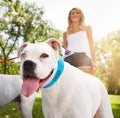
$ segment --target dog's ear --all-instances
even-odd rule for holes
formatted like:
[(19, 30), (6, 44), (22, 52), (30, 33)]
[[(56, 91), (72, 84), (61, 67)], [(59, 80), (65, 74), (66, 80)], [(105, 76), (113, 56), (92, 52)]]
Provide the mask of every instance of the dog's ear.
[(18, 51), (18, 55), (17, 53), (18, 57), (20, 57), (21, 53), (25, 47), (30, 43), (26, 42), (24, 43), (20, 46), (20, 47)]
[(61, 56), (63, 56), (62, 47), (62, 46), (59, 40), (58, 40), (54, 38), (51, 38), (46, 41), (55, 51), (58, 51)]

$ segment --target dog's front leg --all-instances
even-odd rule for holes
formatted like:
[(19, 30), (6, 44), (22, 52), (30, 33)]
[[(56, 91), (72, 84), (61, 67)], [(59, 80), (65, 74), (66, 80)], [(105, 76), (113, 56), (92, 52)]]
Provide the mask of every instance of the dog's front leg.
[(33, 105), (35, 100), (36, 94), (32, 94), (31, 96), (27, 97), (26, 97), (23, 95), (21, 95), (21, 100), (20, 107), (21, 113), (22, 111), (23, 118), (32, 118), (32, 113)]

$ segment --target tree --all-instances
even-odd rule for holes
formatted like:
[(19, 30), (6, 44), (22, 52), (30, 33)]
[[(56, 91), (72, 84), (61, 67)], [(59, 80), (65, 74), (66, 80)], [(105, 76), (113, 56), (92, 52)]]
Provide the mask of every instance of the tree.
[(96, 46), (97, 54), (98, 65), (97, 76), (98, 74), (100, 78), (105, 82), (109, 93), (113, 94), (114, 93), (118, 94), (119, 93), (120, 95), (120, 68), (119, 64), (120, 66), (120, 60), (119, 62), (120, 56), (120, 31), (118, 30), (119, 31), (109, 33), (106, 39), (102, 39), (97, 42)]
[[(33, 42), (31, 43), (40, 42), (46, 40), (46, 39), (51, 37), (56, 36), (56, 38), (59, 38), (61, 34), (60, 35), (60, 31), (54, 28), (52, 28), (52, 26), (49, 22), (42, 19), (44, 12), (43, 8), (39, 8), (34, 5), (36, 4), (31, 4), (25, 3), (23, 6), (20, 2), (20, 0), (2, 0), (2, 2), (0, 2), (0, 12), (1, 10), (0, 19), (0, 59), (6, 60), (8, 58), (12, 55), (12, 56), (17, 54), (17, 50), (19, 45), (21, 45), (22, 42)], [(12, 62), (7, 62), (0, 64), (1, 68), (1, 72), (4, 73), (9, 73), (8, 68), (11, 68), (7, 64)]]

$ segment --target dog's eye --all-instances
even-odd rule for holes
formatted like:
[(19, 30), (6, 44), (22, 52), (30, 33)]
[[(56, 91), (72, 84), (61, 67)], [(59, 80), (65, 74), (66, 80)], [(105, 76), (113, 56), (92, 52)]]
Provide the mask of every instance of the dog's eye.
[(21, 55), (21, 58), (25, 58), (26, 56), (25, 52), (24, 54), (23, 52)]
[(40, 58), (47, 58), (48, 56), (48, 54), (44, 53), (40, 55)]

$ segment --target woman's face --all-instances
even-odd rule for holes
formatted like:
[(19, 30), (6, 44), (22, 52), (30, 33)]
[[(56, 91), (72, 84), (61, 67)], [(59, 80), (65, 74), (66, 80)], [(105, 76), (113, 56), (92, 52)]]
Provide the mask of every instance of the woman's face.
[(71, 21), (74, 22), (79, 22), (80, 16), (80, 14), (78, 10), (73, 9), (70, 14)]

